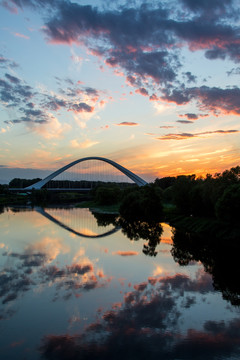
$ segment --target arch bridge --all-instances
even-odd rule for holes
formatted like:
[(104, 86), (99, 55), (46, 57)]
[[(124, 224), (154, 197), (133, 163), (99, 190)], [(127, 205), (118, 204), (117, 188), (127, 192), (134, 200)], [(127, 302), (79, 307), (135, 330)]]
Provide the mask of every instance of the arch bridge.
[(43, 179), (29, 186), (24, 189), (25, 190), (41, 189), (43, 186), (56, 177), (60, 174), (72, 167), (82, 162), (84, 162), (90, 160), (96, 160), (104, 162), (109, 164), (120, 171), (120, 172), (124, 174), (139, 186), (143, 186), (147, 184), (147, 182), (140, 177), (124, 167), (112, 160), (102, 157), (98, 157), (95, 156), (91, 157), (87, 157), (76, 160), (66, 165), (52, 173)]

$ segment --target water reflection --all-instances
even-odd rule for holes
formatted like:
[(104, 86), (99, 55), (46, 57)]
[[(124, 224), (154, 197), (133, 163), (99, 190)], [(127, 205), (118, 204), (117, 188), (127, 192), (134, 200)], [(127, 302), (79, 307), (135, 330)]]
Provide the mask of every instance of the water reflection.
[(161, 237), (163, 230), (161, 223), (151, 222), (153, 223), (137, 221), (130, 222), (123, 219), (119, 219), (119, 224), (121, 227), (124, 234), (131, 240), (136, 240), (143, 239), (148, 241), (143, 246), (143, 254), (151, 256), (157, 256), (156, 246), (160, 243)]
[[(56, 224), (62, 227), (66, 230), (74, 234), (82, 237), (91, 238), (99, 238), (103, 237), (108, 236), (118, 231), (121, 228), (118, 226), (116, 226), (112, 229), (100, 234), (96, 234), (98, 233), (92, 231), (87, 227), (82, 228), (80, 231), (78, 231), (59, 220), (44, 209), (36, 206), (35, 210)], [(78, 221), (80, 218), (82, 221), (82, 216), (78, 216), (80, 215), (79, 213), (83, 214), (84, 213), (84, 209), (71, 209), (71, 222), (75, 223), (75, 224), (71, 226), (76, 226), (76, 220)], [(106, 221), (101, 224), (98, 221), (97, 225), (97, 229), (101, 226), (107, 227), (106, 226), (112, 223), (112, 218), (111, 216), (111, 221), (107, 223)], [(62, 213), (62, 211), (60, 212), (64, 219), (65, 217)], [(54, 208), (55, 212), (59, 213), (59, 211), (55, 209)], [(105, 214), (105, 219), (109, 217)], [(69, 207), (66, 212), (69, 213)]]
[(232, 305), (240, 305), (240, 283), (236, 279), (236, 275), (239, 271), (239, 250), (236, 245), (238, 242), (236, 238), (234, 242), (226, 241), (228, 240), (222, 241), (213, 237), (209, 238), (208, 236), (202, 237), (192, 234), (185, 233), (175, 229), (173, 239), (173, 247), (171, 252), (176, 262), (183, 266), (187, 266), (192, 261), (201, 261), (206, 271), (212, 275), (214, 288), (221, 291), (224, 299), (230, 301)]
[[(173, 232), (167, 224), (155, 225), (143, 223), (121, 223), (122, 230), (108, 233), (121, 224), (116, 216), (106, 217), (102, 214), (93, 214), (85, 209), (44, 209), (48, 216), (37, 211), (23, 211), (19, 209), (9, 209), (0, 215), (1, 238), (0, 243), (0, 294), (1, 300), (0, 323), (1, 335), (0, 342), (2, 359), (118, 359), (123, 358), (130, 359), (157, 358), (174, 360), (181, 359), (239, 359), (240, 351), (240, 329), (239, 308), (226, 301), (216, 289), (233, 294), (239, 294), (238, 283), (236, 276), (236, 264), (230, 264), (230, 252), (225, 245), (225, 256), (229, 257), (229, 261), (224, 262), (224, 248), (222, 243), (221, 250), (209, 245), (209, 241), (202, 239), (197, 249), (196, 239), (178, 231)], [(103, 236), (98, 240), (92, 241), (91, 237), (99, 234)], [(237, 254), (233, 254), (232, 259), (237, 260)], [(147, 254), (156, 256), (145, 256), (145, 248)]]
[(153, 359), (157, 358), (166, 359), (226, 359), (233, 358), (239, 354), (240, 338), (240, 319), (234, 319), (228, 322), (222, 321), (206, 321), (201, 330), (189, 328), (187, 332), (181, 331), (181, 323), (184, 310), (195, 304), (196, 299), (193, 295), (182, 299), (182, 292), (194, 293), (200, 291), (209, 292), (209, 283), (204, 280), (199, 287), (198, 279), (189, 282), (186, 278), (174, 278), (158, 279), (135, 285), (135, 290), (125, 294), (123, 302), (102, 314), (101, 319), (90, 324), (83, 333), (71, 335), (51, 335), (45, 336), (40, 349), (45, 359), (78, 359), (80, 354), (82, 359), (120, 359), (124, 358), (131, 359)]

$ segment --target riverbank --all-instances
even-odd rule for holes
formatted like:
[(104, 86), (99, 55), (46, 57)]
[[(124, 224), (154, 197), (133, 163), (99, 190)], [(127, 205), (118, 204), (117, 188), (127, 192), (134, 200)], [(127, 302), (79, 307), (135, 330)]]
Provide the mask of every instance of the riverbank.
[(92, 211), (101, 213), (118, 214), (119, 214), (119, 212), (120, 202), (115, 204), (109, 205), (100, 205), (96, 202), (91, 200), (87, 201), (82, 201), (82, 202), (75, 205), (75, 207), (80, 208), (88, 208)]

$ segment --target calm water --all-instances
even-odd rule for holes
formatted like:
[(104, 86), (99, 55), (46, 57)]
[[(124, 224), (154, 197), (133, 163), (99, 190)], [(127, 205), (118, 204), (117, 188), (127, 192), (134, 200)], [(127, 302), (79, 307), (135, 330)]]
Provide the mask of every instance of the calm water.
[(0, 216), (1, 237), (0, 242), (0, 337), (1, 359), (5, 360), (12, 359), (139, 359), (240, 359), (240, 316), (239, 307), (231, 305), (230, 301), (224, 300), (221, 292), (214, 290), (212, 276), (205, 271), (201, 261), (191, 260), (187, 266), (180, 266), (172, 256), (172, 229), (166, 224), (162, 224), (163, 230), (160, 243), (155, 248), (156, 256), (145, 255), (142, 249), (148, 245), (146, 240), (133, 241), (123, 234), (122, 230), (107, 221), (100, 226), (92, 213), (86, 209), (21, 209), (7, 208)]

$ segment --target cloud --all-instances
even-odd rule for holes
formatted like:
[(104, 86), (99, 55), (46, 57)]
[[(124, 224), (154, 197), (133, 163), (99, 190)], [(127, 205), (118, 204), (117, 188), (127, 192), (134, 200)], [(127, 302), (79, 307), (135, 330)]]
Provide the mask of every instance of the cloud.
[(209, 131), (192, 134), (193, 133), (182, 133), (176, 134), (170, 133), (157, 138), (155, 139), (162, 140), (182, 140), (192, 138), (201, 137), (205, 135), (220, 134), (230, 134), (237, 133), (240, 131), (238, 130), (217, 130), (215, 131)]
[(135, 126), (140, 125), (138, 123), (134, 122), (122, 122), (115, 125), (120, 126)]
[(4, 57), (4, 56), (0, 54), (0, 68), (6, 69), (11, 68), (9, 69), (14, 69), (18, 67), (19, 66), (16, 62)]
[(187, 117), (188, 120), (197, 120), (199, 117), (199, 115), (192, 113), (187, 113), (183, 115), (178, 115), (181, 117)]
[(234, 68), (227, 72), (228, 77), (229, 76), (234, 75), (240, 75), (240, 67), (236, 67), (238, 68)]
[[(34, 131), (47, 139), (58, 138), (71, 128), (70, 124), (62, 123), (50, 112), (57, 112), (60, 110), (72, 111), (74, 115), (83, 118), (88, 118), (94, 115), (96, 111), (95, 108), (99, 111), (103, 108), (103, 104), (107, 103), (102, 98), (106, 94), (92, 87), (81, 86), (82, 85), (69, 79), (62, 80), (57, 77), (57, 82), (61, 85), (60, 93), (58, 94), (40, 87), (36, 90), (19, 78), (8, 73), (5, 73), (5, 78), (0, 79), (0, 98), (6, 110), (10, 109), (14, 109), (17, 116), (4, 122), (8, 124), (18, 124), (23, 123), (30, 131)], [(8, 63), (7, 59), (1, 58), (3, 63)], [(68, 84), (66, 89), (66, 83)], [(65, 83), (63, 87), (63, 82)]]
[(7, 0), (3, 0), (0, 4), (0, 6), (3, 6), (4, 7), (12, 13), (15, 14), (19, 13), (18, 12), (18, 10), (16, 6), (12, 3), (12, 4), (8, 1)]
[(35, 243), (29, 244), (22, 253), (14, 252), (5, 252), (1, 255), (8, 257), (9, 262), (11, 257), (15, 259), (13, 265), (5, 267), (0, 274), (0, 296), (3, 305), (12, 302), (25, 292), (30, 291), (35, 285), (49, 286), (53, 286), (55, 290), (54, 300), (56, 301), (61, 294), (65, 300), (74, 295), (79, 296), (81, 292), (90, 291), (93, 289), (106, 286), (110, 283), (111, 277), (105, 275), (101, 269), (95, 269), (93, 264), (88, 258), (83, 257), (84, 251), (78, 251), (76, 261), (71, 264), (60, 267), (53, 263), (60, 253), (63, 254), (69, 252), (69, 247), (60, 240), (62, 239), (46, 237)]
[(172, 128), (174, 128), (174, 126), (159, 126), (159, 128), (167, 129)]
[(118, 251), (114, 252), (111, 254), (116, 255), (125, 256), (123, 257), (128, 256), (134, 256), (139, 254), (138, 252), (134, 251)]
[(13, 76), (9, 74), (5, 74), (5, 76), (7, 80), (1, 79), (0, 80), (0, 98), (4, 104), (8, 107), (14, 107), (20, 105), (29, 101), (29, 99), (33, 97), (33, 90), (30, 86), (23, 84), (25, 83), (20, 83), (20, 80)]
[(187, 120), (186, 120), (177, 120), (176, 122), (184, 124), (189, 124), (194, 122)]
[[(230, 0), (221, 4), (217, 1), (210, 5), (185, 0), (182, 2), (183, 8), (179, 8), (179, 14), (184, 14), (186, 8), (198, 14), (193, 19), (190, 15), (182, 20), (181, 16), (177, 17), (171, 16), (171, 5), (167, 6), (160, 3), (156, 5), (147, 3), (134, 8), (126, 5), (113, 10), (111, 8), (100, 10), (95, 7), (63, 2), (59, 2), (54, 15), (46, 24), (45, 32), (52, 43), (70, 44), (74, 43), (79, 44), (84, 43), (96, 53), (105, 58), (105, 63), (112, 67), (118, 66), (125, 70), (127, 81), (134, 86), (139, 86), (145, 78), (149, 78), (160, 84), (174, 81), (180, 64), (177, 45), (186, 45), (193, 51), (203, 49), (208, 59), (229, 57), (235, 61), (239, 61), (238, 52), (239, 44), (237, 34), (238, 29), (222, 21), (231, 14)], [(187, 70), (183, 75), (187, 78), (187, 82), (195, 82), (197, 77)], [(103, 39), (107, 43), (105, 47), (99, 45)], [(146, 95), (147, 90), (145, 91), (140, 93)]]
[[(70, 45), (85, 46), (91, 54), (97, 56), (118, 73), (124, 74), (129, 85), (136, 88), (136, 92), (155, 101), (162, 100), (185, 104), (194, 99), (199, 100), (199, 105), (211, 110), (211, 100), (203, 94), (208, 89), (199, 88), (185, 89), (184, 85), (180, 86), (179, 78), (183, 78), (185, 84), (196, 83), (198, 77), (190, 71), (182, 71), (183, 64), (182, 49), (187, 48), (192, 52), (200, 51), (204, 53), (206, 58), (210, 60), (219, 59), (229, 59), (237, 63), (240, 59), (240, 50), (238, 15), (235, 10), (235, 2), (231, 0), (214, 0), (210, 3), (206, 1), (183, 0), (176, 2), (137, 2), (134, 7), (127, 3), (104, 6), (83, 5), (69, 1), (52, 1), (46, 0), (39, 2), (35, 0), (22, 1), (12, 0), (13, 6), (23, 9), (26, 5), (41, 12), (45, 21), (43, 31), (50, 43)], [(88, 102), (82, 101), (69, 108), (72, 111), (80, 111), (90, 112), (94, 110), (94, 106)], [(232, 102), (222, 107), (215, 97), (213, 111), (221, 109), (230, 113)], [(235, 114), (239, 114), (239, 108), (235, 100)], [(207, 91), (213, 95), (214, 89)], [(218, 95), (221, 90), (226, 93), (224, 89), (218, 89)], [(48, 12), (48, 17), (44, 16)]]
[[(101, 318), (84, 328), (84, 332), (64, 335), (46, 335), (42, 340), (40, 351), (44, 358), (57, 358), (63, 360), (68, 359), (70, 353), (72, 358), (88, 359), (91, 351), (91, 358), (110, 359), (119, 354), (119, 357), (136, 358), (143, 358), (154, 359), (159, 358), (172, 360), (177, 359), (192, 359), (193, 350), (199, 359), (205, 358), (210, 359), (222, 357), (227, 358), (238, 355), (240, 342), (239, 338), (240, 322), (238, 318), (227, 321), (206, 321), (202, 329), (196, 330), (184, 327), (184, 331), (180, 330), (181, 313), (197, 303), (196, 295), (184, 295), (184, 291), (191, 293), (200, 293), (213, 292), (214, 290), (211, 284), (211, 276), (201, 271), (194, 281), (184, 275), (177, 274), (176, 276), (163, 278), (159, 281), (143, 282), (134, 285), (134, 291), (125, 293), (123, 302), (115, 304), (108, 310), (101, 314)], [(161, 286), (155, 290), (157, 283)], [(99, 342), (99, 334), (101, 334)]]
[(92, 113), (94, 111), (94, 107), (93, 106), (89, 106), (88, 104), (81, 102), (82, 103), (78, 103), (72, 104), (70, 108), (69, 107), (69, 111), (74, 111), (76, 113), (80, 113), (85, 112)]
[(71, 125), (66, 123), (62, 124), (57, 118), (49, 114), (49, 116), (48, 121), (45, 122), (41, 124), (41, 126), (36, 125), (36, 120), (35, 122), (27, 123), (28, 129), (36, 133), (46, 139), (62, 138), (66, 133), (66, 132), (70, 131), (71, 127)]
[[(172, 91), (166, 90), (164, 96), (162, 96), (162, 100), (175, 103), (179, 105), (187, 104), (192, 100), (196, 100), (200, 109), (206, 111), (211, 111), (213, 115), (217, 116), (221, 114), (227, 114), (240, 115), (240, 106), (238, 100), (240, 93), (240, 88), (236, 87), (232, 88), (222, 89), (218, 87), (214, 87), (200, 86), (202, 87), (172, 89)], [(202, 117), (207, 116), (207, 114), (203, 114)]]
[(26, 35), (19, 33), (14, 33), (14, 36), (22, 38), (27, 39), (27, 40), (31, 38), (30, 37)]
[(218, 13), (219, 11), (223, 12), (231, 10), (231, 5), (233, 4), (233, 0), (223, 0), (221, 1), (217, 0), (213, 0), (210, 2), (206, 0), (181, 0), (182, 3), (192, 11), (195, 12), (203, 12), (206, 14), (210, 12), (215, 14), (216, 12)]
[(140, 88), (136, 90), (135, 91), (135, 92), (144, 96), (148, 96), (149, 95), (147, 90), (144, 88)]
[(71, 147), (76, 148), (89, 148), (99, 143), (98, 141), (92, 141), (88, 139), (84, 140), (86, 141), (80, 142), (76, 139), (74, 139), (70, 141)]
[(183, 72), (183, 76), (187, 79), (187, 83), (191, 83), (191, 82), (195, 83), (197, 79), (197, 77), (190, 72), (189, 71), (184, 73)]
[(196, 279), (192, 280), (187, 275), (181, 274), (177, 274), (173, 276), (169, 276), (161, 278), (160, 279), (160, 288), (165, 291), (180, 291), (181, 293), (186, 292), (197, 292), (201, 293), (214, 292), (214, 288), (212, 284), (212, 279), (211, 275), (208, 274), (203, 271), (200, 271), (197, 275)]
[(15, 84), (19, 84), (20, 82), (20, 80), (18, 78), (7, 73), (5, 73), (5, 77), (11, 82)]

